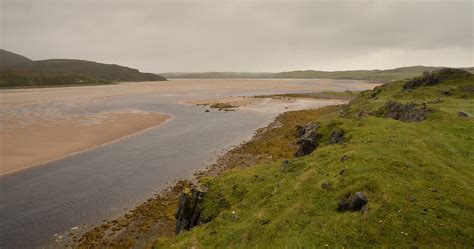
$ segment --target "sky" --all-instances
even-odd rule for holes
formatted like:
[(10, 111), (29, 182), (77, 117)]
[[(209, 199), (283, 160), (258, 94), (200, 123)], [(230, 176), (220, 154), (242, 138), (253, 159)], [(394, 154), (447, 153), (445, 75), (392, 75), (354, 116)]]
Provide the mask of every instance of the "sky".
[(461, 67), (474, 66), (474, 55), (473, 0), (389, 0), (267, 1), (231, 1), (215, 0), (211, 1), (109, 0), (0, 0), (1, 48), (23, 55), (35, 60), (55, 58), (71, 58), (118, 64), (136, 68), (146, 72), (201, 72), (205, 71), (272, 72), (313, 69), (321, 70), (384, 69), (416, 65)]

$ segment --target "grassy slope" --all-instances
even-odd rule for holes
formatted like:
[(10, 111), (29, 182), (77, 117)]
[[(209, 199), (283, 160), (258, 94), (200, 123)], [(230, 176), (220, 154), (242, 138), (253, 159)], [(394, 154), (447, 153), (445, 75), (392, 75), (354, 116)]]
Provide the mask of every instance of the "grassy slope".
[[(474, 244), (474, 156), (474, 119), (457, 117), (456, 112), (460, 110), (474, 113), (474, 96), (457, 87), (465, 85), (474, 85), (474, 76), (462, 81), (451, 81), (406, 92), (401, 91), (402, 82), (386, 84), (376, 98), (371, 98), (373, 91), (364, 92), (348, 107), (344, 108), (344, 118), (339, 114), (340, 108), (333, 107), (310, 111), (290, 112), (280, 117), (284, 126), (267, 131), (244, 151), (274, 155), (272, 162), (243, 169), (231, 170), (218, 177), (204, 180), (209, 189), (205, 203), (203, 216), (213, 218), (211, 222), (202, 225), (171, 239), (162, 239), (154, 245), (159, 248), (179, 247), (188, 248), (230, 247), (234, 248), (255, 247), (263, 248), (276, 247), (303, 248), (338, 247), (361, 248), (374, 247), (405, 248), (414, 246), (424, 248), (468, 248)], [(295, 149), (294, 126), (315, 119), (323, 124), (323, 141), (327, 141), (331, 127), (342, 127), (346, 133), (346, 142), (341, 145), (330, 145), (325, 142), (309, 156), (290, 160), (290, 167), (282, 171), (281, 159), (290, 158)], [(375, 111), (388, 100), (425, 102), (441, 98), (443, 103), (427, 104), (436, 111), (422, 122), (406, 123), (395, 120), (370, 116), (356, 117), (360, 110)], [(348, 192), (364, 191), (369, 199), (368, 212), (349, 212), (341, 213), (336, 211), (337, 201)], [(319, 186), (326, 180), (332, 184), (333, 190), (324, 190)], [(439, 92), (447, 88), (451, 88), (455, 95), (445, 96)], [(345, 155), (350, 156), (344, 161), (339, 160)], [(338, 175), (343, 167), (346, 174)]]

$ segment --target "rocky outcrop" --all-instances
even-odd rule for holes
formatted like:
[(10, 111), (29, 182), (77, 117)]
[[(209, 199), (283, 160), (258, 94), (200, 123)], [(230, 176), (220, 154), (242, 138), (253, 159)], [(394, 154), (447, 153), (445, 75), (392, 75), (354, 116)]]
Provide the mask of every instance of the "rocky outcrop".
[(347, 196), (339, 201), (337, 210), (342, 212), (343, 211), (359, 211), (368, 203), (368, 199), (363, 192), (356, 192), (355, 194)]
[(180, 195), (179, 200), (177, 211), (175, 216), (176, 218), (176, 234), (179, 234), (183, 230), (188, 230), (194, 226), (198, 225), (200, 216), (202, 211), (200, 205), (205, 195), (205, 191), (201, 188), (194, 187), (191, 189), (186, 189), (182, 191)]
[(307, 155), (311, 153), (316, 149), (318, 145), (318, 141), (321, 137), (322, 135), (317, 131), (320, 127), (320, 123), (312, 122), (304, 126), (298, 126), (297, 129), (297, 134), (298, 138), (297, 145), (299, 146), (296, 152), (295, 153), (295, 157), (299, 157)]
[(377, 111), (377, 116), (381, 116), (386, 118), (390, 118), (405, 122), (415, 122), (422, 121), (426, 118), (427, 114), (432, 111), (424, 105), (420, 107), (417, 103), (410, 103), (404, 104), (394, 101), (389, 101), (381, 108)]
[(462, 79), (470, 76), (471, 74), (465, 70), (450, 68), (443, 68), (443, 69), (432, 71), (434, 72), (424, 72), (422, 76), (414, 78), (406, 83), (403, 87), (403, 89), (408, 90), (414, 89), (423, 86), (427, 86), (434, 85), (446, 80), (457, 79)]
[(344, 131), (340, 128), (335, 128), (331, 133), (329, 141), (330, 144), (338, 144), (343, 143), (344, 139)]

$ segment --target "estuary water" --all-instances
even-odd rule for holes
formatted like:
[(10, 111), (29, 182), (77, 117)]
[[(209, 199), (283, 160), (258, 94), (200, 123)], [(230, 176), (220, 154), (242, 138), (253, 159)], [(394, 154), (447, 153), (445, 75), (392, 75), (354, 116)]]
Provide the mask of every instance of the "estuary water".
[(245, 108), (232, 112), (213, 110), (205, 113), (206, 107), (180, 104), (180, 100), (297, 92), (310, 92), (326, 90), (365, 90), (377, 85), (365, 82), (344, 80), (291, 80), (287, 79), (271, 80), (196, 80), (188, 79), (165, 82), (129, 83), (103, 86), (8, 90), (0, 91), (2, 126), (8, 126), (7, 118), (12, 117), (28, 122), (33, 111), (38, 116), (62, 116), (128, 109), (171, 114), (174, 118), (160, 126), (115, 142), (51, 162), (0, 177), (0, 248), (36, 248), (54, 239), (56, 234), (61, 234), (77, 226), (90, 225), (121, 215), (172, 184), (175, 180), (189, 177), (213, 162), (224, 150), (237, 145), (250, 138), (257, 129), (265, 126), (283, 111), (319, 107), (339, 102), (331, 100), (302, 100), (290, 106), (286, 105), (269, 106), (264, 103), (259, 106)]

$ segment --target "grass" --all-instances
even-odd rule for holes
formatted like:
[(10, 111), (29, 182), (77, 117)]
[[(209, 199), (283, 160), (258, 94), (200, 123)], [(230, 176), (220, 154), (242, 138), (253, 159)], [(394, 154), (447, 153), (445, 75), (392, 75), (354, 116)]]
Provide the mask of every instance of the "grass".
[[(308, 248), (365, 248), (372, 247), (395, 248), (469, 248), (474, 244), (474, 175), (474, 119), (456, 116), (459, 110), (474, 113), (473, 91), (474, 76), (465, 79), (445, 81), (439, 84), (410, 91), (401, 90), (405, 81), (390, 83), (362, 93), (346, 107), (329, 107), (321, 109), (290, 112), (279, 116), (275, 124), (257, 135), (260, 139), (254, 139), (240, 148), (239, 154), (267, 155), (252, 167), (235, 167), (219, 176), (201, 179), (202, 184), (209, 188), (203, 203), (204, 209), (202, 216), (211, 221), (173, 238), (163, 238), (154, 243), (155, 248)], [(423, 122), (403, 122), (371, 115), (389, 100), (404, 102), (426, 103), (434, 111)], [(296, 125), (311, 121), (321, 122), (323, 135), (320, 146), (310, 155), (294, 159)], [(336, 212), (337, 201), (347, 194), (363, 191), (369, 199), (367, 212)], [(346, 133), (344, 144), (329, 145), (328, 140), (330, 130), (336, 127), (342, 128)], [(331, 190), (323, 190), (320, 185), (327, 180), (332, 186)], [(289, 159), (288, 166), (282, 167), (282, 159)]]

